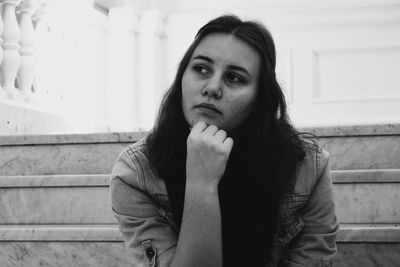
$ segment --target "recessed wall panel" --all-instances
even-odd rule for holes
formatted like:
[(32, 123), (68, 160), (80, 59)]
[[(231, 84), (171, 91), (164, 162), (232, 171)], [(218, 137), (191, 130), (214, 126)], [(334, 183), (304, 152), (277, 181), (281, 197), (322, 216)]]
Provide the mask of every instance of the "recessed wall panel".
[(314, 71), (313, 69), (314, 80), (313, 101), (319, 102), (332, 101), (352, 101), (375, 100), (375, 101), (386, 100), (400, 99), (400, 46), (396, 47), (358, 48), (354, 48), (323, 50), (314, 50)]

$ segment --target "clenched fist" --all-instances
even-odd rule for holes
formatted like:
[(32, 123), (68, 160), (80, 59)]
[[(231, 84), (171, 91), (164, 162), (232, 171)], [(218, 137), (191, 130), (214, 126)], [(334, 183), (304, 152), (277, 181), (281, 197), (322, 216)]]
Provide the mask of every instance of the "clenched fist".
[(207, 126), (205, 122), (199, 120), (193, 127), (187, 139), (187, 148), (186, 171), (187, 183), (197, 186), (216, 188), (225, 171), (226, 165), (233, 146), (233, 138), (227, 137), (227, 133), (223, 130), (220, 130), (214, 125)]

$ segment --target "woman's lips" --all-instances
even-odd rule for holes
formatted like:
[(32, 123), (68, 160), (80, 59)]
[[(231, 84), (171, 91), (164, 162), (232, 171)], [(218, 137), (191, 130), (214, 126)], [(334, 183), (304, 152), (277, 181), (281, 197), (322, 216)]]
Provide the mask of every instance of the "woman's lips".
[(220, 114), (222, 113), (212, 104), (206, 103), (201, 103), (203, 104), (196, 105), (195, 108), (198, 108), (204, 110), (208, 112), (209, 111), (214, 112)]

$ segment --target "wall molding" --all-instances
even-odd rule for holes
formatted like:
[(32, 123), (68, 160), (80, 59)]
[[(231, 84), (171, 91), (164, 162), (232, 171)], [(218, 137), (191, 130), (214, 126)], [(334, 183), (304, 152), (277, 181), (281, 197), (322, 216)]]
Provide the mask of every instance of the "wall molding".
[(361, 47), (350, 47), (328, 48), (319, 48), (311, 50), (312, 54), (312, 59), (311, 57), (312, 65), (312, 103), (335, 103), (358, 102), (364, 102), (391, 101), (400, 101), (400, 90), (395, 94), (388, 94), (384, 96), (379, 94), (375, 95), (369, 95), (357, 97), (328, 97), (324, 97), (318, 96), (320, 92), (319, 83), (319, 66), (318, 57), (322, 55), (329, 55), (360, 54), (364, 54), (378, 52), (391, 52), (396, 51), (400, 53), (400, 45), (395, 45), (381, 46)]

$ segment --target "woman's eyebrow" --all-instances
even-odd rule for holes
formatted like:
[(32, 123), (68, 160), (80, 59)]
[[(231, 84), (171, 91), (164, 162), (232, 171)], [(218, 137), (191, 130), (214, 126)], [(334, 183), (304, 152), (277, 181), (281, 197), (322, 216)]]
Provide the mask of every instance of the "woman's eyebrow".
[(234, 65), (228, 65), (228, 68), (234, 70), (240, 71), (245, 73), (247, 76), (251, 76), (249, 72), (244, 68), (240, 66)]
[[(228, 65), (227, 67), (230, 69), (240, 71), (245, 73), (246, 75), (251, 76), (247, 70), (243, 67), (235, 65)], [(202, 55), (198, 55), (192, 58), (195, 59), (204, 60), (210, 63), (214, 63), (214, 60), (209, 57)]]
[(211, 63), (214, 63), (214, 61), (210, 58), (206, 56), (202, 55), (198, 55), (198, 56), (193, 57), (193, 59), (198, 59), (207, 61)]

